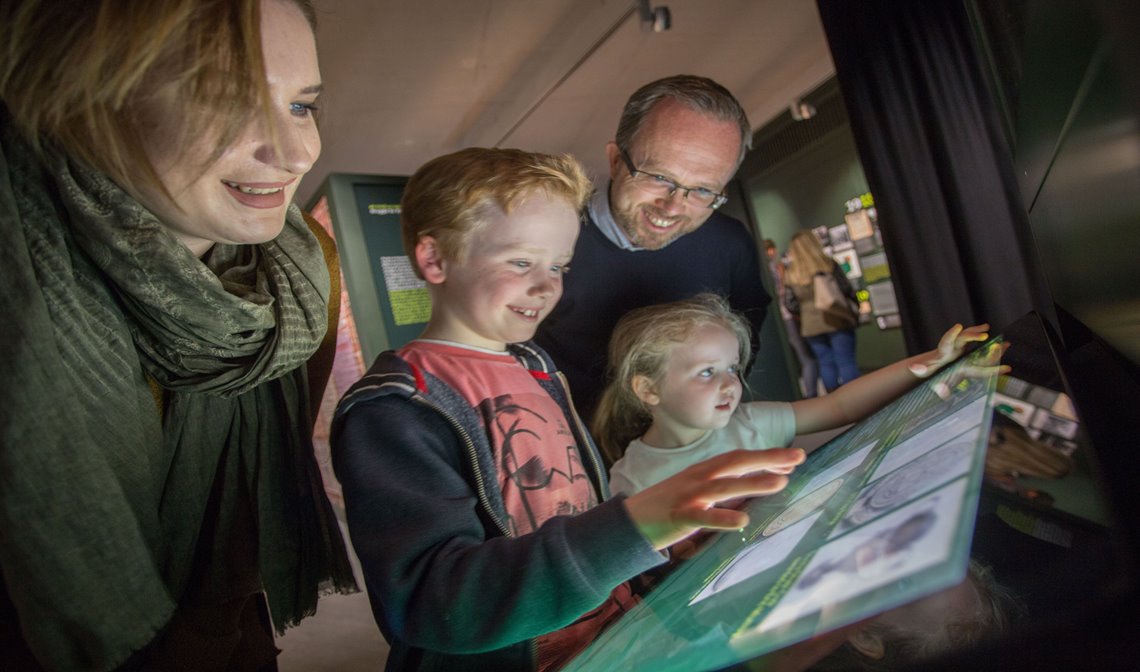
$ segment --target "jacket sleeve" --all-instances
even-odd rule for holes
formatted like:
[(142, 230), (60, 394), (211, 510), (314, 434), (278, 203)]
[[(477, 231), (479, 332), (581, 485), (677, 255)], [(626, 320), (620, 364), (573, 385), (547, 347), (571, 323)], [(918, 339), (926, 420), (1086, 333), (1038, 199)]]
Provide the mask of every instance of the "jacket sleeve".
[[(553, 518), (532, 533), (517, 537), (502, 537), (479, 503), (463, 442), (436, 411), (403, 398), (384, 397), (357, 404), (343, 418), (333, 444), (334, 469), (342, 485), (351, 540), (358, 555), (378, 623), (386, 637), (396, 636), (414, 647), (449, 653), (472, 653), (493, 650), (561, 628), (602, 603), (617, 585), (663, 561), (632, 523), (618, 497), (584, 513)], [(492, 477), (483, 487), (499, 487)]]

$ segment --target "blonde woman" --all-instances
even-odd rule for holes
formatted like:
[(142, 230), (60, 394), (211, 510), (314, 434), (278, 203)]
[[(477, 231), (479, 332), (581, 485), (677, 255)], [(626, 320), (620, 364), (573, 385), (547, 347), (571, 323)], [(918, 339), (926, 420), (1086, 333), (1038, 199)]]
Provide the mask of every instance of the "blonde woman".
[(0, 294), (2, 364), (0, 451), (0, 670), (147, 669), (248, 670), (275, 666), (274, 633), (312, 613), (323, 589), (355, 590), (337, 521), (325, 496), (310, 441), (313, 406), (327, 372), (318, 359), (335, 340), (337, 265), (331, 238), (307, 223), (291, 199), (321, 150), (314, 114), (321, 88), (310, 5), (300, 0), (170, 0), (166, 2), (7, 0), (0, 5), (0, 252), (5, 291)]
[(827, 391), (831, 392), (841, 385), (857, 378), (860, 374), (856, 361), (855, 348), (855, 328), (858, 322), (857, 314), (841, 315), (822, 311), (815, 306), (814, 278), (819, 275), (828, 275), (835, 278), (842, 293), (854, 303), (855, 295), (845, 275), (834, 260), (825, 254), (817, 237), (810, 231), (798, 231), (791, 239), (788, 250), (789, 264), (785, 275), (789, 309), (799, 315), (801, 333), (815, 355), (819, 365), (820, 376)]

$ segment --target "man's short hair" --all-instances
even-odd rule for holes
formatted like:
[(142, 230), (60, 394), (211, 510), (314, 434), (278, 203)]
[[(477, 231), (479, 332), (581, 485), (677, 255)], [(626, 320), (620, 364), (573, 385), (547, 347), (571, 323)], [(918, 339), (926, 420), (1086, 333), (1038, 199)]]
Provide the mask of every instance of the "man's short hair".
[(752, 129), (745, 112), (739, 103), (725, 87), (708, 78), (691, 75), (676, 75), (650, 82), (634, 92), (627, 102), (620, 118), (615, 141), (620, 149), (629, 150), (651, 110), (659, 103), (666, 99), (674, 100), (688, 108), (718, 120), (738, 123), (741, 135), (741, 147), (737, 162), (739, 166), (752, 143)]
[(540, 193), (549, 198), (563, 199), (575, 210), (582, 209), (592, 190), (592, 185), (580, 163), (570, 155), (548, 155), (513, 149), (469, 148), (432, 159), (417, 170), (406, 185), (401, 202), (401, 226), (404, 249), (419, 276), (420, 272), (415, 263), (415, 247), (423, 236), (433, 236), (444, 258), (463, 261), (471, 239), (495, 216), (512, 211), (512, 207), (532, 194)]

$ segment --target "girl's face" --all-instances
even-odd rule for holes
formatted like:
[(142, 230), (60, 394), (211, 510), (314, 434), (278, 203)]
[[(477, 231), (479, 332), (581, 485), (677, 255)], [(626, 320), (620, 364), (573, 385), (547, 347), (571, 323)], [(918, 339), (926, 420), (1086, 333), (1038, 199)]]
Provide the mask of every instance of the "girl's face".
[(156, 193), (141, 193), (136, 196), (197, 256), (201, 256), (215, 243), (261, 243), (275, 238), (283, 228), (286, 212), (303, 176), (310, 170), (320, 153), (321, 143), (312, 113), (322, 86), (314, 37), (308, 22), (295, 4), (286, 0), (262, 0), (261, 32), (271, 110), (276, 127), (276, 138), (260, 115), (256, 115), (220, 157), (203, 170), (202, 165), (214, 149), (207, 137), (186, 141), (181, 119), (192, 112), (171, 96), (164, 96), (143, 112), (143, 146), (173, 202)]
[(673, 348), (662, 378), (641, 396), (653, 414), (655, 429), (670, 437), (676, 445), (658, 447), (676, 447), (694, 442), (710, 430), (724, 427), (739, 404), (742, 393), (742, 385), (739, 374), (740, 362), (740, 345), (735, 335), (728, 329), (718, 324), (707, 324), (696, 329), (689, 339)]

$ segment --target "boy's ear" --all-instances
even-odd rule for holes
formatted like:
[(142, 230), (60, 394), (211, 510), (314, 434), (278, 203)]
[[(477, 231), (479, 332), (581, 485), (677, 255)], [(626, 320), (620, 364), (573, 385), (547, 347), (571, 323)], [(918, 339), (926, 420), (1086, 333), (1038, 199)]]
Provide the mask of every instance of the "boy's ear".
[(653, 382), (649, 377), (639, 374), (634, 376), (631, 381), (631, 387), (634, 393), (642, 402), (648, 406), (654, 406), (660, 403), (660, 397), (655, 391)]
[(852, 634), (848, 636), (847, 641), (853, 647), (862, 655), (873, 660), (879, 660), (883, 658), (885, 654), (885, 645), (882, 638), (878, 633), (875, 628), (869, 627), (861, 627)]
[(424, 235), (418, 241), (415, 248), (415, 261), (420, 272), (426, 282), (430, 284), (442, 284), (446, 278), (445, 259), (437, 240), (432, 236)]

